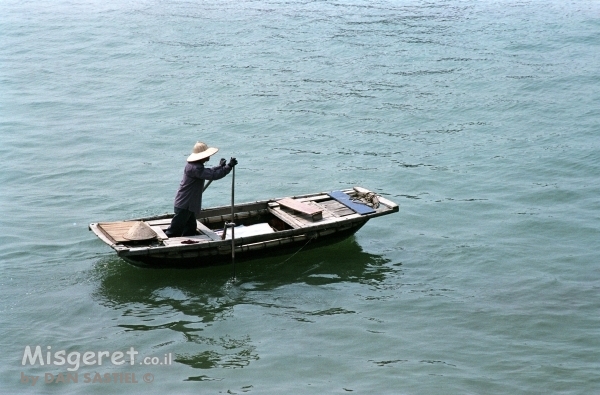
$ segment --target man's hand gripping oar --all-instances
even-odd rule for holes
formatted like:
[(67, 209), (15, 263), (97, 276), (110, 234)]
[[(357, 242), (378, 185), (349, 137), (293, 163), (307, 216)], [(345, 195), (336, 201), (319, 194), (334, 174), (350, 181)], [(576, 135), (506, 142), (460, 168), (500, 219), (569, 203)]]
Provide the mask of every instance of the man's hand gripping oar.
[[(219, 166), (224, 167), (227, 163), (227, 162), (225, 158), (221, 158), (220, 163), (219, 161)], [(209, 180), (206, 184), (203, 189), (203, 193), (209, 187), (213, 180)]]

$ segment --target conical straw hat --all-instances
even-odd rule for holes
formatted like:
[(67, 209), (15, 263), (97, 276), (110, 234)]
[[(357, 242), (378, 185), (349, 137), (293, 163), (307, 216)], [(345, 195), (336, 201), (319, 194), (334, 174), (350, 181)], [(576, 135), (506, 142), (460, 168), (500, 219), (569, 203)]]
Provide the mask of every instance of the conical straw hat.
[(135, 241), (147, 240), (155, 238), (157, 235), (145, 222), (139, 221), (134, 223), (132, 226), (123, 236), (124, 239)]
[(218, 150), (218, 148), (212, 147), (208, 147), (205, 143), (201, 142), (197, 142), (194, 146), (191, 155), (187, 159), (188, 162), (193, 162), (207, 158), (215, 154)]

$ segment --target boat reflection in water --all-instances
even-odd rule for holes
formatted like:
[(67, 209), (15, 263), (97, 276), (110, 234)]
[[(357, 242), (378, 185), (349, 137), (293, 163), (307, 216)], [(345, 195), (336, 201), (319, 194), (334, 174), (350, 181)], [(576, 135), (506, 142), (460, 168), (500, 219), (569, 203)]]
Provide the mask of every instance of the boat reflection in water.
[(340, 283), (353, 284), (380, 284), (390, 270), (387, 260), (377, 255), (365, 253), (352, 237), (340, 243), (300, 254), (251, 260), (239, 265), (236, 280), (232, 283), (231, 266), (218, 266), (186, 270), (167, 269), (163, 270), (141, 270), (114, 258), (106, 258), (97, 263), (93, 269), (99, 285), (92, 296), (102, 305), (119, 312), (118, 325), (119, 331), (134, 332), (134, 337), (139, 339), (142, 331), (148, 335), (142, 338), (160, 339), (160, 343), (149, 346), (159, 352), (172, 352), (174, 363), (202, 370), (204, 374), (190, 376), (188, 371), (183, 371), (184, 380), (215, 380), (209, 369), (244, 367), (259, 359), (256, 342), (252, 336), (265, 331), (263, 319), (256, 319), (256, 315), (269, 317), (271, 330), (279, 325), (286, 327), (292, 322), (311, 322), (324, 316), (344, 313), (343, 308), (330, 299), (331, 288)]

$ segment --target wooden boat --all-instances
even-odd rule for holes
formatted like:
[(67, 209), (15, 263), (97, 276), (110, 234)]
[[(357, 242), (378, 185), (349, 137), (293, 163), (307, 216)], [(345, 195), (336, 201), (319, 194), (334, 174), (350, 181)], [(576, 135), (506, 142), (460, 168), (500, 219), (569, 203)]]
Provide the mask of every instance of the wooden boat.
[[(370, 219), (399, 211), (397, 204), (364, 188), (355, 187), (341, 191), (325, 192), (239, 204), (234, 206), (234, 239), (236, 260), (296, 251), (300, 248), (312, 248), (340, 241), (354, 234)], [(203, 217), (197, 220), (197, 235), (183, 237), (167, 237), (164, 232), (169, 227), (173, 214), (134, 219), (126, 221), (90, 223), (89, 228), (99, 238), (116, 251), (119, 257), (136, 266), (149, 267), (197, 267), (231, 262), (232, 244), (226, 224), (231, 221), (231, 205), (202, 209)], [(140, 225), (152, 230), (147, 240), (131, 240), (126, 237), (127, 232)]]

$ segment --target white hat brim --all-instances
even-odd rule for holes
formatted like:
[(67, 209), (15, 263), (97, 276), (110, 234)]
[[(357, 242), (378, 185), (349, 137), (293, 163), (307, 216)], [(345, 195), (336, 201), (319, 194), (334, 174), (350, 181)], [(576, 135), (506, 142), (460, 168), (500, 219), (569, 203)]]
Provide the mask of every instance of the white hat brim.
[(193, 153), (187, 158), (187, 162), (193, 162), (207, 158), (215, 154), (219, 149), (214, 147), (210, 147), (205, 150), (205, 151), (198, 153)]

